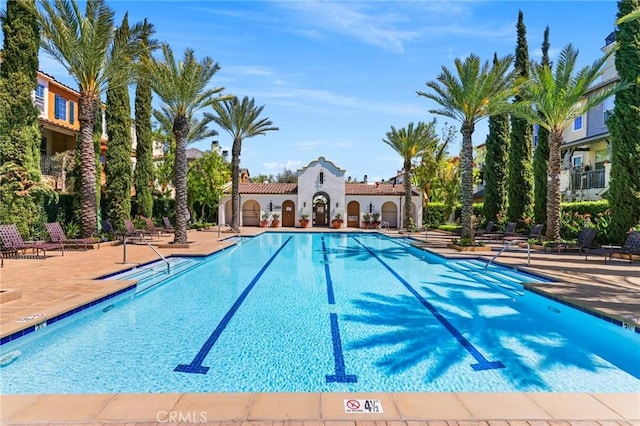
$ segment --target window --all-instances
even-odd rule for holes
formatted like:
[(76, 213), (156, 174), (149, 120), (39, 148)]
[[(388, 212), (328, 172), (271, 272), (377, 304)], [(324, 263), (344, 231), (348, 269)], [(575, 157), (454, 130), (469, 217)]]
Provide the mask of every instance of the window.
[(583, 157), (582, 155), (572, 156), (572, 165), (574, 170), (581, 170), (583, 161)]
[(74, 124), (75, 120), (75, 103), (72, 101), (70, 101), (69, 104), (69, 120), (70, 124)]
[(44, 97), (45, 86), (43, 84), (39, 83), (38, 84), (37, 88), (36, 86), (35, 94), (36, 98), (43, 99)]
[(67, 119), (67, 100), (56, 94), (55, 96), (54, 111), (55, 117), (56, 119), (65, 120)]
[(574, 119), (573, 127), (573, 131), (577, 131), (582, 130), (583, 126), (583, 123), (582, 116), (579, 116)]
[(609, 96), (611, 97), (605, 99), (603, 103), (604, 118), (605, 122), (613, 113), (615, 102), (615, 97), (613, 96)]

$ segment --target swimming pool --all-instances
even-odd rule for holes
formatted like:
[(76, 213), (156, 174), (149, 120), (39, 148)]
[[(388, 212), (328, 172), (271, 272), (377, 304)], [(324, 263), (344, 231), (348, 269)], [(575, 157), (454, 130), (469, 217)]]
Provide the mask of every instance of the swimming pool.
[(636, 361), (640, 348), (640, 335), (522, 289), (520, 283), (542, 279), (493, 265), (486, 272), (483, 263), (473, 260), (448, 260), (378, 234), (321, 233), (266, 233), (204, 260), (176, 259), (191, 265), (168, 279), (137, 294), (132, 291), (73, 322), (36, 331), (22, 346), (19, 340), (3, 347), (3, 352), (20, 350), (20, 357), (0, 369), (1, 393), (208, 392), (340, 392), (345, 391), (426, 392), (455, 391), (486, 392), (533, 391), (558, 392), (637, 392), (640, 388), (640, 372)]

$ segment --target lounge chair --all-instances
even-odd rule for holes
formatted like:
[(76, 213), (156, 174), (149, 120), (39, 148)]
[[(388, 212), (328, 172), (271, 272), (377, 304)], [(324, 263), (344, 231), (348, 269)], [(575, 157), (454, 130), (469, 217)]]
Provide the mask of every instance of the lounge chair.
[(579, 232), (576, 244), (558, 244), (558, 251), (562, 250), (569, 251), (578, 251), (578, 253), (582, 253), (587, 249), (591, 249), (597, 232), (596, 228), (589, 227), (585, 227)]
[(124, 237), (137, 237), (142, 239), (146, 236), (153, 238), (154, 233), (149, 231), (145, 229), (136, 229), (133, 224), (131, 220), (127, 219), (123, 220), (125, 227), (125, 232)]
[(510, 236), (505, 235), (504, 240), (507, 241), (527, 241), (530, 239), (534, 239), (539, 242), (542, 238), (542, 234), (543, 224), (535, 224), (531, 229), (528, 235), (508, 235)]
[(585, 248), (585, 260), (587, 260), (589, 254), (597, 254), (603, 256), (606, 264), (607, 257), (611, 260), (614, 254), (618, 254), (622, 256), (628, 256), (630, 263), (634, 260), (633, 256), (640, 256), (640, 231), (631, 231), (628, 235), (623, 245), (622, 246), (604, 245), (598, 248)]
[(168, 234), (173, 233), (176, 231), (171, 227), (172, 228), (164, 228), (156, 227), (154, 223), (152, 218), (145, 218), (146, 227), (149, 232), (156, 234), (160, 237), (164, 233)]
[(97, 243), (99, 249), (99, 240), (92, 238), (75, 238), (71, 239), (67, 238), (61, 225), (58, 221), (45, 224), (48, 233), (52, 242), (60, 243), (66, 247), (78, 248), (82, 248), (85, 250)]
[(64, 245), (60, 243), (54, 242), (49, 243), (43, 242), (35, 242), (31, 241), (25, 242), (21, 236), (15, 224), (4, 224), (0, 226), (0, 238), (5, 253), (10, 252), (17, 256), (21, 253), (25, 254), (27, 250), (31, 250), (35, 253), (35, 257), (39, 258), (42, 251), (42, 258), (46, 259), (46, 250), (60, 250), (64, 257)]
[(167, 217), (162, 217), (165, 229), (169, 230), (171, 232), (175, 232), (175, 228), (174, 227), (171, 223), (169, 218)]
[(515, 232), (516, 226), (516, 222), (509, 222), (506, 226), (504, 231), (500, 231), (484, 232), (480, 237), (481, 239), (490, 240), (502, 240), (507, 237), (512, 237), (517, 235)]
[(492, 233), (494, 228), (494, 222), (492, 221), (488, 221), (484, 229), (479, 229), (475, 230), (475, 236), (479, 237), (485, 234), (486, 233)]

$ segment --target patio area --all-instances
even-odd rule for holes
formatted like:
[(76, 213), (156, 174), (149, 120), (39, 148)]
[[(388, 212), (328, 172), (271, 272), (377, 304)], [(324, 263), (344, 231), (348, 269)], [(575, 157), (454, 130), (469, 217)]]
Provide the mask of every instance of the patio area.
[[(360, 394), (319, 393), (283, 394), (276, 393), (206, 394), (174, 394), (0, 395), (1, 424), (163, 424), (194, 423), (273, 426), (288, 424), (299, 426), (361, 426), (484, 425), (588, 424), (640, 425), (640, 394), (484, 393), (382, 393)], [(125, 265), (123, 246), (104, 243), (97, 249), (82, 251), (65, 250), (64, 257), (56, 253), (46, 259), (6, 259), (0, 275), (0, 337), (7, 336), (25, 327), (76, 308), (132, 284), (124, 281), (96, 281), (95, 278), (157, 259), (157, 255), (146, 245), (127, 244)], [(605, 262), (603, 258), (592, 256), (585, 262), (583, 254), (531, 251), (531, 265), (527, 267), (527, 249), (514, 248), (504, 252), (496, 262), (555, 279), (555, 283), (531, 285), (533, 290), (590, 312), (623, 322), (627, 327), (640, 327), (640, 261), (616, 260)], [(163, 255), (207, 255), (234, 243), (223, 240), (235, 234), (214, 228), (206, 231), (190, 231), (189, 240), (195, 242), (188, 248), (156, 248)], [(491, 253), (460, 253), (448, 248), (452, 236), (434, 231), (411, 235), (425, 248), (450, 257), (482, 257), (489, 260), (503, 245), (499, 243), (491, 244)], [(345, 413), (344, 401), (351, 399), (379, 399), (385, 413)], [(294, 231), (290, 228), (270, 230), (244, 227), (242, 235), (254, 235), (262, 232)], [(170, 236), (151, 241), (155, 244), (168, 243)], [(391, 230), (390, 236), (401, 238), (406, 237)], [(15, 322), (26, 318), (34, 318), (25, 322)]]

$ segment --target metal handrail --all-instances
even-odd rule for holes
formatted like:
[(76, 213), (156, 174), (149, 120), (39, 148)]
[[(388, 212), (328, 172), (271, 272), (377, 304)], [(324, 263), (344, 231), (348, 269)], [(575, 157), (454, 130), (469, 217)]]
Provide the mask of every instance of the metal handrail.
[(387, 221), (382, 221), (380, 224), (379, 229), (383, 230), (386, 224), (387, 233), (389, 233), (389, 222)]
[[(242, 237), (240, 232), (239, 230), (235, 230), (231, 225), (227, 224), (223, 225), (229, 227), (229, 229), (239, 237), (239, 241), (241, 242), (242, 241)], [(218, 224), (218, 238), (222, 237), (221, 236), (221, 224)]]
[(138, 236), (123, 236), (123, 264), (127, 264), (126, 255), (126, 245), (127, 241), (131, 238), (138, 238), (141, 240), (150, 248), (166, 263), (167, 267), (167, 274), (170, 275), (170, 264), (166, 258), (160, 253), (144, 238), (143, 234), (139, 234)]
[(490, 264), (492, 264), (497, 257), (498, 257), (511, 246), (517, 243), (525, 242), (527, 245), (527, 266), (530, 266), (530, 243), (526, 240), (515, 240), (508, 242), (497, 254), (493, 256), (491, 260), (485, 265), (484, 269), (486, 270)]

